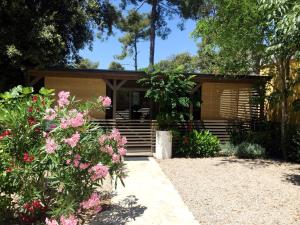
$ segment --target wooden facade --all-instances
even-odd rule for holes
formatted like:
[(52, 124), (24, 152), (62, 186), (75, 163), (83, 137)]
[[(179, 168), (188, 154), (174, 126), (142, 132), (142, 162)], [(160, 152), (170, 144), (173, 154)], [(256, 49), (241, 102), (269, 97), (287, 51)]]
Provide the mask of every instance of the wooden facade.
[[(57, 92), (61, 90), (68, 90), (79, 99), (86, 100), (105, 95), (111, 97), (112, 101), (112, 107), (102, 114), (92, 113), (94, 121), (100, 123), (106, 127), (117, 127), (128, 139), (128, 145), (129, 153), (135, 154), (152, 153), (155, 140), (155, 114), (156, 106), (147, 99), (144, 98), (145, 89), (137, 84), (137, 80), (146, 75), (144, 72), (128, 71), (88, 70), (70, 70), (35, 70), (29, 71), (29, 79), (32, 86), (41, 81), (45, 87), (56, 89)], [(257, 82), (266, 78), (258, 76), (243, 76), (235, 77), (206, 74), (196, 74), (195, 80), (196, 86), (191, 94), (196, 95), (202, 103), (200, 109), (195, 109), (192, 105), (190, 108), (190, 114), (194, 116), (193, 125), (195, 129), (208, 129), (223, 141), (227, 141), (229, 137), (229, 130), (236, 124), (242, 121), (246, 122), (257, 119), (261, 116), (261, 110), (264, 106), (252, 103), (251, 98), (257, 95), (254, 87)], [(186, 129), (187, 124), (176, 124), (180, 129)]]

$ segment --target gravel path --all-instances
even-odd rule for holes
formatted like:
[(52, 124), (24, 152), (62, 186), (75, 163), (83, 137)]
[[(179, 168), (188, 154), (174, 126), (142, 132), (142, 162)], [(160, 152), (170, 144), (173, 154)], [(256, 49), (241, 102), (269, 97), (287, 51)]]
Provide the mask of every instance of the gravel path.
[(160, 166), (180, 193), (184, 201), (197, 219), (201, 224), (220, 225), (300, 225), (300, 164), (290, 164), (264, 160), (244, 160), (232, 158), (207, 158), (205, 159), (175, 159), (159, 161)]

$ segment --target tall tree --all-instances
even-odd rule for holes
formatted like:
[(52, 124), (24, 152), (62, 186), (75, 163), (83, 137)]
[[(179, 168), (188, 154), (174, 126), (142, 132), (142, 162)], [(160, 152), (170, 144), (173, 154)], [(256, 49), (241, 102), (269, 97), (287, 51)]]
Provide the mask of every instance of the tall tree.
[[(54, 0), (50, 1), (38, 0), (1, 0), (0, 5), (0, 72), (2, 77), (10, 80), (3, 85), (7, 88), (12, 85), (12, 81), (16, 79), (12, 74), (17, 74), (22, 75), (25, 70), (29, 68), (37, 67), (41, 68), (50, 66), (65, 65), (77, 58), (78, 58), (78, 51), (86, 45), (92, 45), (94, 27), (97, 28), (102, 32), (111, 32), (111, 28), (117, 17), (114, 7), (105, 0), (88, 0), (84, 1), (80, 0)], [(22, 81), (18, 75), (18, 83)]]
[(169, 27), (167, 22), (177, 16), (181, 17), (181, 23), (178, 24), (181, 29), (183, 29), (183, 20), (189, 18), (196, 18), (208, 7), (205, 0), (122, 0), (122, 7), (125, 8), (128, 3), (134, 4), (136, 6), (137, 10), (141, 7), (146, 3), (151, 6), (150, 19), (150, 37), (149, 35), (150, 43), (149, 68), (151, 70), (153, 69), (155, 58), (154, 60), (155, 52), (155, 44), (156, 36), (163, 38), (161, 39), (166, 39), (168, 35), (169, 35), (171, 31)]
[(114, 61), (112, 62), (111, 62), (108, 68), (110, 70), (115, 70), (122, 71), (126, 69), (119, 63)]
[(140, 14), (135, 10), (131, 10), (126, 17), (121, 19), (117, 24), (117, 26), (122, 32), (126, 32), (125, 33), (123, 37), (119, 38), (119, 42), (122, 43), (122, 53), (116, 57), (117, 59), (121, 60), (127, 57), (128, 56), (133, 56), (135, 70), (139, 69), (138, 68), (138, 44), (140, 41), (148, 39), (149, 35), (149, 27), (150, 23), (149, 18), (147, 14)]
[(295, 82), (291, 80), (290, 65), (291, 59), (299, 54), (300, 46), (300, 8), (298, 0), (258, 0), (250, 0), (246, 1), (234, 0), (222, 1), (224, 0), (214, 0), (212, 10), (202, 17), (205, 17), (198, 22), (194, 35), (204, 39), (209, 39), (226, 63), (223, 70), (236, 73), (243, 72), (251, 73), (253, 72), (258, 73), (262, 66), (275, 65), (275, 78), (278, 82), (278, 86), (273, 92), (281, 106), (281, 147), (284, 158), (287, 158), (286, 147), (286, 129), (288, 121), (288, 99), (292, 92)]

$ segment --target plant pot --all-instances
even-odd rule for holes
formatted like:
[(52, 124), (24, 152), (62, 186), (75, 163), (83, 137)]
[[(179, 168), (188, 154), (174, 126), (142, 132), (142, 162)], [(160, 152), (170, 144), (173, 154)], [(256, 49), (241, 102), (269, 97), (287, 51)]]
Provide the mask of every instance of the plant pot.
[(156, 158), (159, 159), (170, 159), (172, 156), (172, 132), (170, 131), (156, 131)]

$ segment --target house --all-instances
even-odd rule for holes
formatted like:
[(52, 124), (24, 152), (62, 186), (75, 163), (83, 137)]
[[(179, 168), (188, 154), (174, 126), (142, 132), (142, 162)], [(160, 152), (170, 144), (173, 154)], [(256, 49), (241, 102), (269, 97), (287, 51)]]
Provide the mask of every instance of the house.
[[(76, 69), (50, 69), (48, 70), (30, 70), (28, 74), (30, 84), (34, 86), (42, 86), (55, 89), (57, 93), (62, 90), (68, 90), (79, 99), (86, 100), (102, 95), (106, 95), (112, 98), (112, 107), (108, 109), (103, 113), (92, 112), (91, 116), (93, 120), (101, 124), (106, 127), (116, 127), (120, 129), (121, 133), (127, 137), (128, 141), (128, 149), (130, 154), (152, 154), (155, 138), (153, 131), (155, 128), (155, 118), (157, 106), (144, 97), (146, 89), (137, 83), (137, 80), (148, 75), (144, 72), (138, 71), (124, 71)], [(223, 141), (229, 140), (229, 128), (241, 122), (249, 123), (254, 120), (258, 119), (264, 115), (264, 105), (253, 101), (253, 97), (257, 96), (257, 92), (255, 86), (259, 84), (265, 84), (267, 77), (255, 75), (241, 76), (230, 76), (207, 74), (194, 74), (196, 85), (191, 94), (202, 102), (200, 108), (190, 107), (190, 116), (193, 116), (193, 127), (200, 129), (208, 129)], [(186, 128), (187, 123), (180, 123), (180, 128)]]

